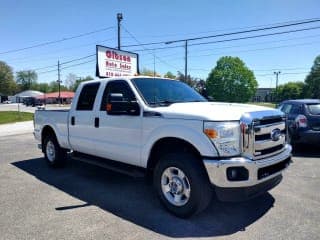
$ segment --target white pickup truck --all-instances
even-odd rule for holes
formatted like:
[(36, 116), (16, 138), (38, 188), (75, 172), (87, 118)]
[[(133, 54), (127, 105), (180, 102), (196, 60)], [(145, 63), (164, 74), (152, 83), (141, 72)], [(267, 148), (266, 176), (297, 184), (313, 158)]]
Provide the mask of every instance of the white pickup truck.
[(209, 102), (187, 85), (177, 80), (145, 77), (112, 78), (82, 83), (78, 88), (69, 111), (41, 110), (36, 111), (34, 119), (34, 137), (42, 143), (38, 145), (42, 150), (46, 160), (50, 166), (64, 166), (68, 152), (72, 158), (133, 175), (145, 174), (153, 177), (154, 185), (161, 201), (168, 210), (179, 217), (187, 217), (205, 209), (210, 202), (213, 190), (219, 200), (230, 201), (245, 200), (266, 192), (278, 184), (282, 178), (282, 172), (291, 162), (291, 146), (286, 143), (286, 134), (285, 117), (280, 110), (244, 104)]

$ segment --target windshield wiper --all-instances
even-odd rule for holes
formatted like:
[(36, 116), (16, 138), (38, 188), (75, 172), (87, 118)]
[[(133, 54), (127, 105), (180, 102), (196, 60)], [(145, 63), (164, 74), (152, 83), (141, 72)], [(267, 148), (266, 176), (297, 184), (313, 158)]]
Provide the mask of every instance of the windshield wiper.
[(169, 106), (174, 103), (178, 103), (178, 101), (164, 100), (160, 100), (162, 101), (151, 102), (148, 104), (159, 106)]

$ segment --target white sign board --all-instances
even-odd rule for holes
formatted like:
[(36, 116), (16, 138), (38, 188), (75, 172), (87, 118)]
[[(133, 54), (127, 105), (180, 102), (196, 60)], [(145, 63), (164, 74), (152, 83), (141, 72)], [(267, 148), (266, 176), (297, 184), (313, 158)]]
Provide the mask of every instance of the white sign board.
[(138, 54), (130, 52), (114, 49), (98, 45), (96, 46), (97, 52), (97, 71), (96, 75), (102, 78), (107, 77), (111, 77), (132, 76), (139, 74), (138, 67)]

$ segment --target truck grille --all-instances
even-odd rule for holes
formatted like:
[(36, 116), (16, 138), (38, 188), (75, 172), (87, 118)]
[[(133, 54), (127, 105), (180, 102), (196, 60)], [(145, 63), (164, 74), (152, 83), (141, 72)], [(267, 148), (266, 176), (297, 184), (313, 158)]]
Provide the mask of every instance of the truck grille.
[[(242, 151), (244, 155), (254, 160), (257, 160), (272, 156), (284, 150), (286, 142), (286, 126), (285, 119), (282, 113), (275, 110), (270, 111), (265, 111), (247, 114), (241, 118), (242, 142)], [(273, 115), (276, 113), (274, 111), (278, 112), (280, 115)]]

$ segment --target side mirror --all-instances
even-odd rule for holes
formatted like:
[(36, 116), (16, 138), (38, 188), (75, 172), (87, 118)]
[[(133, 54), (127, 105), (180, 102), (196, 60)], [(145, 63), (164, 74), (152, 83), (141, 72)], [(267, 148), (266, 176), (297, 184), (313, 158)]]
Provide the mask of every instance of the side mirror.
[(135, 101), (129, 101), (123, 98), (123, 94), (121, 93), (112, 93), (108, 95), (107, 100), (106, 110), (109, 115), (131, 115), (136, 116), (140, 115), (140, 109), (139, 104)]

